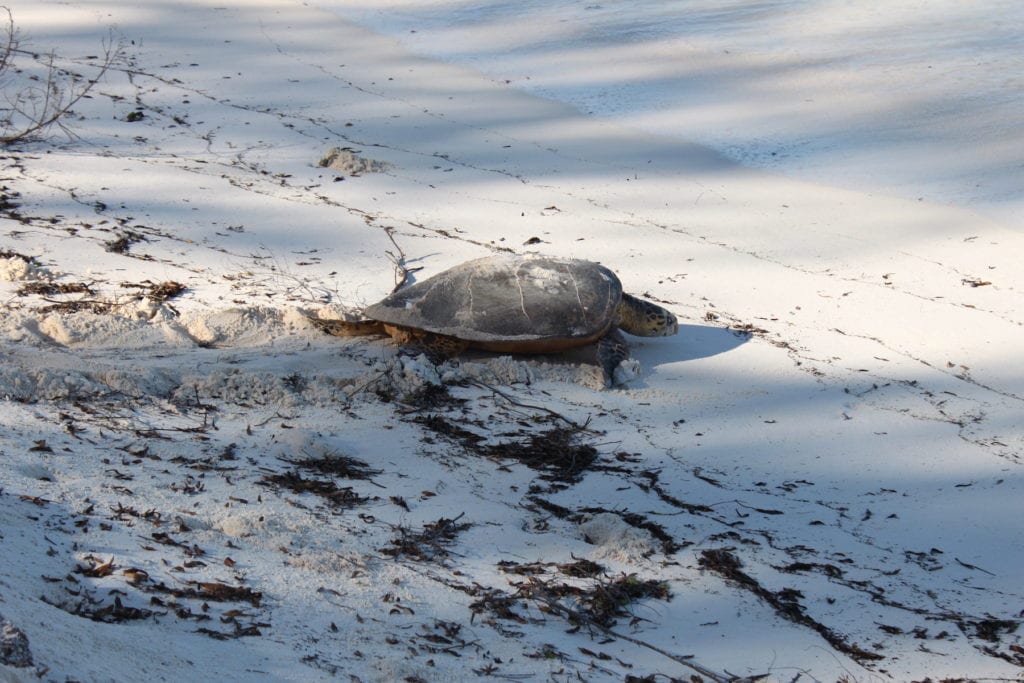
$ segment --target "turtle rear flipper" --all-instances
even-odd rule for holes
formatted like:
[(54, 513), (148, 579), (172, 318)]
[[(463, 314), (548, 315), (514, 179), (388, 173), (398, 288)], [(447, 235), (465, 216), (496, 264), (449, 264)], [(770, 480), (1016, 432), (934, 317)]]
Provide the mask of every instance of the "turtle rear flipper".
[(306, 315), (307, 319), (316, 327), (327, 334), (340, 337), (348, 337), (370, 335), (383, 335), (387, 334), (381, 322), (373, 320), (350, 321), (318, 318)]

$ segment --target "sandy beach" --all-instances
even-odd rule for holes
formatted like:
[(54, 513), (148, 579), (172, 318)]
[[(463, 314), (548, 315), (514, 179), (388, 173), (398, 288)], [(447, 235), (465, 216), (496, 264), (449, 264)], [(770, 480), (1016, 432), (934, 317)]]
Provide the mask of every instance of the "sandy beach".
[[(26, 49), (55, 52), (60, 69), (92, 79), (107, 43), (121, 54), (65, 119), (69, 132), (5, 146), (0, 213), (0, 546), (0, 680), (447, 681), (486, 679), (553, 681), (740, 680), (815, 681), (1020, 680), (1023, 665), (1021, 568), (1024, 564), (1022, 310), (1024, 234), (1006, 211), (873, 190), (739, 162), (729, 145), (712, 147), (586, 112), (470, 66), (441, 61), (344, 17), (346, 2), (312, 5), (287, 0), (154, 2), (17, 0), (9, 5)], [(676, 337), (629, 339), (641, 374), (623, 386), (605, 391), (591, 349), (533, 357), (472, 352), (436, 367), (377, 336), (345, 339), (324, 335), (307, 317), (347, 318), (391, 292), (403, 274), (419, 281), (467, 260), (499, 252), (597, 260), (618, 274), (626, 290), (667, 307), (680, 318)], [(2, 87), (15, 88), (42, 67), (30, 54), (14, 54), (24, 76)]]

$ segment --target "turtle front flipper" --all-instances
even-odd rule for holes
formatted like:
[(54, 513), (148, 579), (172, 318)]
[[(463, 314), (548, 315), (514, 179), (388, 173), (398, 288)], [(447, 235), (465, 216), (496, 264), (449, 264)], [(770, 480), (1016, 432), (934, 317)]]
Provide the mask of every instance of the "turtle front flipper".
[(629, 350), (627, 342), (617, 328), (613, 328), (597, 342), (597, 357), (602, 370), (605, 388), (612, 388), (615, 383), (615, 372), (622, 362), (629, 358)]

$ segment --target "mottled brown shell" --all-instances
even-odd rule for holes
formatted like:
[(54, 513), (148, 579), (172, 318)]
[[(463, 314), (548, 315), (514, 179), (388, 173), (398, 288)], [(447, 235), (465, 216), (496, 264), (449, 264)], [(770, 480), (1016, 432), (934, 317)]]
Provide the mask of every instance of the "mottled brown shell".
[(601, 336), (616, 320), (616, 312), (622, 297), (621, 283), (612, 271), (596, 263), (580, 260), (502, 255), (483, 258), (463, 263), (426, 280), (400, 290), (363, 311), (366, 317), (388, 324), (450, 336), (470, 342), (475, 346), (513, 349), (519, 345), (533, 350), (564, 348), (587, 343)]

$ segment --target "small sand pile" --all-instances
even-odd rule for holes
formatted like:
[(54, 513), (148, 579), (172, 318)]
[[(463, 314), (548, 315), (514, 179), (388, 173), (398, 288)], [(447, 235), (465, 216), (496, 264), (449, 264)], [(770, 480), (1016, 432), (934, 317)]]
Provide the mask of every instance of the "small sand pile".
[(0, 663), (11, 667), (22, 668), (31, 667), (33, 663), (33, 658), (27, 637), (9, 621), (0, 614)]
[(35, 279), (42, 276), (45, 272), (35, 259), (0, 249), (0, 281), (13, 282)]
[(356, 176), (367, 173), (374, 173), (383, 172), (391, 168), (388, 163), (366, 158), (349, 148), (342, 148), (334, 147), (322, 156), (317, 165), (323, 168), (329, 168), (342, 174)]
[(611, 513), (599, 513), (589, 517), (580, 524), (579, 528), (588, 542), (596, 546), (594, 557), (607, 558), (625, 562), (637, 562), (657, 552), (658, 548), (656, 543), (649, 531), (631, 526), (618, 515)]

